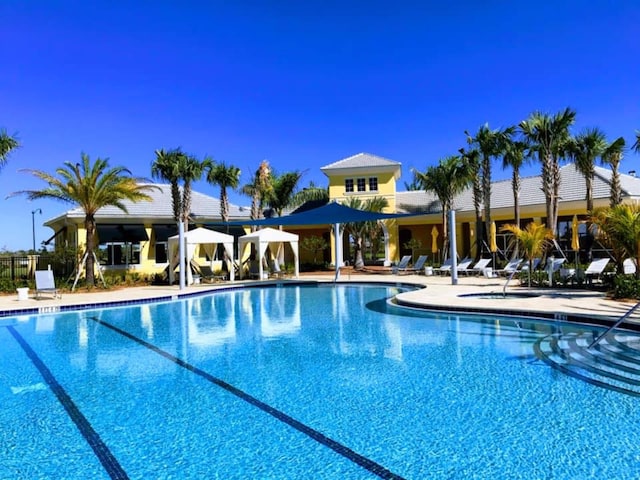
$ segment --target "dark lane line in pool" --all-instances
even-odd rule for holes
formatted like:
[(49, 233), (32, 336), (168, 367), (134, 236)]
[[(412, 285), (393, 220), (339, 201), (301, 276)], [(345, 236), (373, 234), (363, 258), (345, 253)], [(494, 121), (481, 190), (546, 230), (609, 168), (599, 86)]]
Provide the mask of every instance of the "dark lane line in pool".
[(92, 320), (147, 348), (195, 374), (224, 389), (230, 393), (265, 412), (334, 451), (344, 457), (383, 479), (404, 480), (401, 476), (394, 473), (372, 460), (354, 451), (348, 447), (326, 436), (320, 432), (310, 427), (228, 383), (192, 365), (148, 342), (96, 317), (88, 317)]
[(65, 410), (70, 418), (74, 422), (89, 445), (92, 449), (107, 472), (112, 480), (128, 480), (129, 477), (122, 467), (87, 419), (80, 411), (73, 401), (56, 379), (52, 373), (26, 341), (13, 326), (6, 327), (20, 345), (31, 361), (38, 370)]

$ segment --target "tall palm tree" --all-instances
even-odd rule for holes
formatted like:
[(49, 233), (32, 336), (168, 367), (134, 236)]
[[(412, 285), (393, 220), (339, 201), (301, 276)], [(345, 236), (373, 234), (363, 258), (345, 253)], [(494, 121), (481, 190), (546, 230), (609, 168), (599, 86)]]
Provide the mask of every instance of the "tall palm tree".
[(503, 157), (503, 168), (511, 168), (512, 172), (512, 177), (511, 182), (514, 201), (514, 221), (515, 225), (520, 226), (520, 209), (519, 200), (521, 184), (520, 170), (529, 160), (530, 153), (527, 147), (526, 142), (517, 140), (512, 135), (505, 143), (505, 147)]
[(539, 112), (534, 112), (530, 117), (519, 124), (520, 129), (532, 150), (537, 152), (539, 160), (542, 166), (542, 188), (546, 201), (546, 208), (547, 224), (555, 236), (557, 232), (557, 225), (560, 179), (560, 173), (559, 169), (560, 159), (566, 155), (567, 146), (570, 138), (569, 127), (575, 122), (576, 112), (568, 108), (552, 116)]
[(222, 163), (214, 164), (208, 163), (207, 182), (213, 185), (218, 185), (220, 188), (220, 199), (221, 217), (223, 222), (229, 222), (229, 201), (227, 191), (228, 188), (237, 189), (239, 185), (241, 172), (239, 168), (235, 166)]
[(515, 224), (507, 224), (502, 227), (501, 231), (509, 232), (513, 234), (513, 240), (523, 252), (529, 263), (528, 274), (528, 286), (531, 287), (531, 273), (533, 269), (533, 262), (534, 258), (541, 257), (544, 252), (554, 237), (552, 231), (543, 224), (532, 222), (523, 229)]
[(179, 154), (177, 149), (167, 151), (161, 149), (155, 151), (156, 158), (151, 167), (151, 173), (153, 178), (164, 180), (169, 182), (171, 187), (172, 209), (175, 222), (181, 222), (183, 208), (179, 182), (180, 180), (179, 159), (177, 158)]
[(189, 218), (191, 214), (192, 188), (192, 183), (201, 179), (206, 165), (210, 164), (211, 160), (207, 159), (203, 162), (200, 161), (192, 155), (183, 154), (179, 156), (180, 161), (179, 166), (180, 177), (183, 182), (182, 199), (182, 221), (184, 225), (184, 232), (188, 231), (189, 223)]
[(329, 194), (329, 188), (316, 186), (314, 182), (310, 180), (309, 186), (305, 187), (294, 194), (290, 206), (297, 207), (309, 202), (327, 203), (330, 199)]
[[(352, 238), (354, 243), (354, 268), (359, 269), (364, 268), (364, 263), (362, 251), (363, 249), (363, 242), (365, 238), (375, 239), (377, 232), (380, 228), (378, 222), (348, 222), (343, 225), (344, 232)], [(370, 198), (363, 202), (360, 198), (353, 196), (343, 203), (350, 208), (374, 212), (382, 212), (388, 205), (387, 199), (383, 197), (376, 197)]]
[(147, 193), (156, 187), (137, 183), (141, 180), (130, 176), (130, 171), (124, 167), (117, 167), (109, 168), (108, 159), (97, 158), (93, 164), (88, 155), (83, 153), (81, 163), (64, 162), (64, 167), (57, 168), (56, 176), (39, 170), (24, 170), (47, 183), (48, 187), (41, 190), (28, 190), (17, 192), (11, 195), (24, 194), (31, 200), (46, 198), (51, 198), (78, 205), (85, 214), (84, 225), (86, 233), (86, 249), (85, 278), (88, 286), (94, 285), (94, 258), (96, 226), (95, 215), (100, 208), (114, 206), (127, 213), (126, 205), (122, 202), (126, 200), (134, 202), (151, 199)]
[(625, 146), (625, 141), (623, 137), (620, 137), (607, 145), (601, 155), (601, 160), (612, 168), (612, 173), (610, 187), (610, 206), (613, 207), (622, 203), (622, 189), (620, 179), (619, 166), (622, 159)]
[(602, 155), (607, 145), (605, 134), (598, 128), (587, 128), (578, 134), (569, 144), (568, 154), (574, 160), (576, 168), (585, 179), (586, 193), (586, 207), (589, 214), (593, 211), (593, 182), (595, 175), (595, 165), (596, 159)]
[(11, 151), (19, 147), (19, 143), (16, 136), (9, 136), (5, 130), (0, 130), (0, 169), (2, 169), (6, 164), (9, 155)]
[(413, 170), (414, 177), (424, 190), (433, 192), (438, 198), (442, 207), (443, 237), (444, 246), (442, 255), (446, 255), (447, 248), (449, 243), (449, 236), (447, 222), (447, 217), (453, 205), (453, 201), (456, 195), (462, 192), (469, 185), (470, 179), (469, 165), (458, 156), (449, 156), (440, 160), (438, 165), (429, 167), (425, 172), (421, 172)]
[(482, 186), (482, 192), (484, 212), (485, 230), (488, 233), (491, 223), (491, 197), (492, 175), (491, 166), (492, 160), (503, 152), (507, 138), (511, 135), (513, 128), (491, 130), (488, 124), (484, 124), (473, 137), (466, 131), (468, 144), (475, 146), (479, 152), (480, 156), (480, 170)]
[[(257, 220), (263, 217), (264, 204), (265, 200), (270, 194), (272, 186), (271, 183), (271, 170), (267, 160), (263, 160), (256, 171), (251, 182), (242, 187), (242, 193), (251, 197), (251, 205), (250, 218), (253, 220)], [(258, 228), (252, 225), (251, 230), (254, 231)]]
[(278, 175), (271, 175), (271, 190), (266, 200), (267, 205), (276, 212), (276, 213), (280, 218), (282, 216), (284, 209), (292, 205), (295, 192), (297, 185), (303, 174), (299, 170)]
[(482, 184), (480, 172), (480, 152), (476, 149), (472, 149), (466, 150), (463, 148), (459, 149), (462, 160), (467, 164), (472, 186), (474, 208), (476, 219), (476, 258), (479, 258), (482, 254), (483, 243), (485, 238), (484, 232), (481, 207), (482, 203)]
[(636, 131), (635, 136), (636, 134), (636, 139), (634, 145), (633, 143), (632, 148), (635, 152), (640, 153), (640, 131)]

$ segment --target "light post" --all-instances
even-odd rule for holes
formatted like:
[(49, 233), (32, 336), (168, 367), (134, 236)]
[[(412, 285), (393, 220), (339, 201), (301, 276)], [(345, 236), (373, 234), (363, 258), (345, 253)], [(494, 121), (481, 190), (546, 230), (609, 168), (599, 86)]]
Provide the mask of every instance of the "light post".
[(35, 238), (35, 214), (37, 213), (42, 214), (42, 212), (41, 208), (37, 208), (37, 209), (31, 211), (32, 217), (32, 230), (33, 250), (33, 254), (36, 254), (36, 250), (35, 245), (36, 247)]

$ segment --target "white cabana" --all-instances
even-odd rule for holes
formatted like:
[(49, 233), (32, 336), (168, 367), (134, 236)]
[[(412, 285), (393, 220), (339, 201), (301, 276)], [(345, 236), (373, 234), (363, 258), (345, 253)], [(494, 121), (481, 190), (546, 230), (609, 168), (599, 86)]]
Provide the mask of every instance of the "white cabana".
[[(227, 257), (226, 261), (231, 281), (234, 281), (234, 268), (233, 264), (234, 252), (233, 250), (234, 236), (202, 228), (197, 228), (184, 233), (185, 248), (186, 256), (186, 283), (190, 286), (193, 282), (193, 276), (189, 264), (195, 254), (197, 246), (201, 245), (205, 252), (211, 260), (211, 267), (213, 268), (214, 257), (218, 244), (223, 244)], [(174, 269), (179, 263), (179, 236), (177, 235), (168, 238), (168, 246), (170, 262), (169, 269), (169, 281), (173, 284), (174, 278)]]
[[(299, 276), (299, 255), (298, 242), (299, 236), (288, 232), (271, 228), (264, 228), (238, 238), (239, 259), (241, 260), (246, 246), (254, 243), (256, 252), (256, 258), (259, 268), (259, 278), (264, 279), (263, 264), (263, 260), (268, 246), (273, 254), (277, 255), (282, 252), (285, 243), (289, 243), (293, 252), (294, 260), (294, 274), (297, 279)], [(243, 271), (240, 268), (240, 279), (243, 275)]]

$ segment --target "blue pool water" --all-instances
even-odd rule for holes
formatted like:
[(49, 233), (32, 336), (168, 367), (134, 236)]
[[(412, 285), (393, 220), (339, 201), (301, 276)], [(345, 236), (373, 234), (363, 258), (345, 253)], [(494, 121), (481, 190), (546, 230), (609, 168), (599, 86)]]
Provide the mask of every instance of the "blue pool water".
[(175, 302), (1, 320), (0, 325), (0, 478), (135, 478), (142, 479), (225, 478), (293, 478), (361, 479), (370, 478), (617, 478), (640, 478), (640, 413), (638, 398), (599, 388), (555, 371), (534, 358), (533, 343), (553, 330), (577, 328), (555, 324), (515, 322), (505, 318), (407, 312), (385, 303), (400, 287), (354, 286), (305, 286), (231, 290)]

